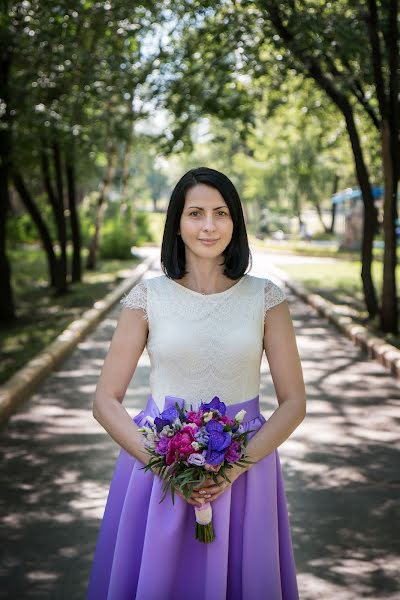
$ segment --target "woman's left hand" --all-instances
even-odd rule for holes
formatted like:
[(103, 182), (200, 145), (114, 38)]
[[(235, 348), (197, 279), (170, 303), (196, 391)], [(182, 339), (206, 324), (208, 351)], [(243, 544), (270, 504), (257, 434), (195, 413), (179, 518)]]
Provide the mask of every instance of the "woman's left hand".
[[(215, 500), (228, 489), (231, 487), (234, 482), (246, 469), (238, 466), (234, 466), (225, 472), (231, 483), (220, 476), (217, 485), (212, 478), (207, 478), (199, 487), (194, 489), (191, 497), (198, 502), (202, 499), (206, 502), (211, 502)], [(204, 491), (204, 493), (200, 492)]]

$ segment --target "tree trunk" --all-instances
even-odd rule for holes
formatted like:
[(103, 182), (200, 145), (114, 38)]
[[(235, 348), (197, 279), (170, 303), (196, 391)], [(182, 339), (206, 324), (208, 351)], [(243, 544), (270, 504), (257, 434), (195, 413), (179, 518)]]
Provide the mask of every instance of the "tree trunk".
[(68, 287), (67, 280), (68, 269), (67, 258), (67, 234), (64, 199), (64, 188), (62, 174), (62, 165), (60, 147), (58, 141), (54, 141), (52, 145), (56, 185), (57, 192), (56, 197), (58, 232), (60, 247), (60, 269), (64, 282), (62, 289), (58, 291), (61, 293), (65, 293)]
[(1, 287), (0, 300), (0, 322), (5, 323), (10, 322), (16, 319), (15, 307), (11, 282), (11, 270), (6, 250), (6, 225), (9, 207), (9, 183), (12, 139), (11, 130), (10, 100), (9, 95), (9, 79), (11, 59), (8, 53), (4, 52), (0, 64), (0, 85), (1, 93), (5, 106), (5, 110), (3, 114), (0, 118), (0, 223), (0, 283)]
[(129, 174), (129, 170), (130, 152), (132, 143), (131, 136), (130, 139), (126, 141), (125, 145), (124, 150), (122, 165), (122, 173), (121, 180), (122, 178), (121, 191), (121, 195), (123, 199), (126, 199), (128, 188)]
[(323, 219), (321, 207), (320, 203), (318, 199), (317, 198), (314, 202), (315, 207), (317, 212), (318, 217), (321, 224), (325, 233), (328, 233), (329, 231), (329, 227), (325, 224)]
[(397, 254), (396, 224), (397, 216), (397, 200), (398, 182), (400, 173), (399, 160), (400, 149), (399, 144), (399, 59), (398, 0), (390, 0), (388, 14), (388, 27), (385, 37), (389, 67), (389, 86), (388, 93), (385, 98), (381, 90), (381, 101), (380, 106), (382, 118), (381, 134), (384, 178), (384, 218), (383, 222), (384, 238), (384, 260), (382, 290), (382, 306), (380, 326), (383, 331), (398, 335), (398, 314), (396, 276)]
[(72, 258), (71, 281), (74, 282), (80, 282), (82, 277), (81, 258), (81, 237), (79, 219), (77, 208), (77, 203), (75, 179), (75, 167), (73, 158), (74, 154), (73, 151), (68, 151), (66, 155), (65, 169), (67, 185), (68, 204), (70, 215), (71, 233), (72, 249), (73, 253)]
[(396, 205), (397, 193), (397, 179), (394, 175), (391, 153), (391, 135), (389, 122), (385, 119), (382, 123), (382, 133), (381, 137), (382, 143), (383, 164), (384, 174), (384, 203), (383, 220), (384, 242), (383, 277), (382, 290), (382, 308), (380, 318), (380, 328), (385, 332), (398, 333), (398, 309), (397, 304), (396, 281), (397, 247), (395, 228), (395, 223), (397, 216), (397, 209)]
[(13, 173), (13, 183), (28, 213), (31, 217), (37, 229), (41, 239), (43, 247), (45, 251), (47, 259), (50, 284), (53, 288), (54, 286), (58, 292), (58, 289), (63, 287), (62, 276), (58, 267), (58, 262), (54, 250), (50, 234), (46, 224), (43, 219), (39, 210), (29, 192), (25, 184), (22, 176), (18, 171), (14, 170)]
[(124, 148), (124, 152), (122, 164), (122, 177), (121, 194), (122, 198), (126, 199), (127, 194), (127, 190), (129, 178), (129, 165), (131, 150), (133, 144), (134, 128), (134, 110), (133, 105), (131, 97), (127, 103), (128, 111), (127, 116), (127, 120), (131, 126), (129, 127), (128, 134)]
[[(331, 223), (328, 232), (332, 234), (334, 231), (336, 215), (337, 205), (332, 203), (331, 210)], [(333, 180), (332, 195), (332, 196), (337, 193), (338, 189), (339, 179), (339, 177), (336, 173)]]
[(96, 210), (95, 223), (95, 232), (90, 243), (87, 261), (87, 269), (94, 270), (96, 266), (98, 250), (100, 243), (101, 228), (103, 222), (106, 205), (105, 201), (111, 186), (115, 168), (116, 156), (115, 148), (111, 148), (108, 155), (108, 162), (105, 176), (103, 179), (101, 189), (99, 193)]
[(349, 103), (345, 104), (341, 108), (345, 118), (354, 158), (357, 177), (361, 190), (364, 208), (363, 229), (363, 234), (361, 254), (362, 267), (361, 274), (364, 296), (366, 305), (370, 319), (374, 318), (378, 312), (379, 308), (371, 271), (373, 256), (373, 241), (378, 225), (377, 210), (375, 206), (370, 183), (368, 170), (363, 157), (361, 145), (356, 126), (352, 109)]
[(372, 194), (367, 167), (365, 163), (357, 128), (354, 119), (353, 110), (349, 100), (335, 83), (324, 71), (319, 61), (313, 57), (308, 55), (307, 51), (297, 45), (295, 33), (287, 27), (283, 20), (278, 5), (273, 2), (266, 2), (266, 8), (270, 19), (278, 32), (289, 48), (302, 64), (304, 73), (313, 79), (327, 94), (339, 109), (343, 115), (345, 119), (353, 153), (358, 181), (361, 189), (364, 207), (363, 235), (361, 256), (362, 262), (361, 275), (365, 302), (370, 319), (376, 316), (379, 309), (371, 272), (373, 240), (378, 225), (377, 213)]

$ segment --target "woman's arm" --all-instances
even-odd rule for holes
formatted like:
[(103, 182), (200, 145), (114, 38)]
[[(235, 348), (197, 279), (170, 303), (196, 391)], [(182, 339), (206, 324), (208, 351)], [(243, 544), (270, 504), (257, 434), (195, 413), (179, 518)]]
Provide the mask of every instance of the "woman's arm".
[(150, 461), (150, 456), (146, 451), (143, 443), (146, 438), (138, 431), (138, 427), (122, 404), (128, 386), (133, 376), (140, 357), (145, 349), (148, 332), (148, 323), (143, 317), (143, 309), (122, 308), (119, 318), (97, 385), (93, 405), (93, 416), (117, 443), (130, 454), (146, 465)]
[(264, 347), (276, 393), (279, 406), (270, 417), (249, 441), (246, 449), (249, 459), (256, 462), (269, 454), (287, 439), (303, 420), (306, 414), (306, 394), (301, 364), (292, 321), (287, 301), (285, 300), (267, 311), (264, 328)]
[[(264, 329), (264, 346), (278, 400), (279, 406), (271, 416), (253, 436), (247, 444), (246, 451), (249, 460), (254, 461), (245, 468), (235, 465), (227, 474), (232, 484), (241, 475), (285, 441), (304, 419), (306, 412), (306, 396), (301, 364), (298, 352), (292, 321), (287, 301), (285, 300), (267, 311)], [(228, 486), (224, 479), (215, 485), (213, 479), (209, 479), (195, 490), (193, 497), (198, 503), (202, 497), (207, 501), (212, 502), (225, 492)]]

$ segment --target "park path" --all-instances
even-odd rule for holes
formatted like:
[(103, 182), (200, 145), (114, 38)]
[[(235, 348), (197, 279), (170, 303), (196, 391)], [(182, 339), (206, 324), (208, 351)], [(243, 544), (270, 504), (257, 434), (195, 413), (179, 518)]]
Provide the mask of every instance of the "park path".
[[(377, 362), (367, 360), (364, 354), (308, 306), (288, 292), (307, 389), (308, 407), (306, 419), (279, 449), (284, 475), (301, 600), (378, 598), (393, 599), (399, 597), (398, 574), (400, 570), (398, 532), (399, 463), (395, 445), (400, 414), (400, 386)], [(100, 325), (46, 381), (38, 391), (0, 431), (2, 460), (0, 464), (1, 503), (0, 508), (0, 598), (51, 600), (83, 600), (96, 541), (118, 448), (92, 416), (91, 407), (97, 380), (120, 310), (118, 304)], [(133, 416), (144, 406), (148, 392), (149, 359), (146, 350), (142, 356), (123, 403)], [(265, 356), (263, 356), (260, 396), (264, 416), (268, 417), (277, 406)], [(253, 275), (272, 278), (274, 257), (253, 249)], [(146, 273), (145, 278), (161, 274), (159, 268)], [(148, 249), (155, 257), (159, 249)]]

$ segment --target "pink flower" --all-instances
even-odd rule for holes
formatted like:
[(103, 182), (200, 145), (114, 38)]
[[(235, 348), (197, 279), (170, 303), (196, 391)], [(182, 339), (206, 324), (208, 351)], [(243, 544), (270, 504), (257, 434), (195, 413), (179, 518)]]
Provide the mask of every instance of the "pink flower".
[(189, 422), (195, 423), (196, 425), (201, 426), (202, 424), (202, 412), (200, 411), (188, 411), (187, 415), (186, 415)]
[(229, 462), (237, 462), (240, 458), (241, 457), (240, 444), (236, 441), (232, 441), (225, 454), (225, 459)]
[(183, 427), (180, 432), (176, 433), (170, 440), (168, 451), (166, 457), (166, 461), (168, 465), (172, 464), (174, 461), (178, 460), (182, 457), (186, 457), (192, 453), (196, 452), (194, 448), (191, 445), (194, 440), (194, 433), (192, 427)]
[(196, 424), (192, 423), (193, 424), (187, 424), (182, 427), (180, 431), (180, 433), (189, 433), (189, 435), (193, 434), (193, 437), (199, 428), (198, 427)]
[(232, 425), (234, 424), (234, 420), (229, 417), (226, 414), (219, 419), (221, 423)]

